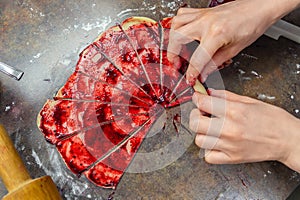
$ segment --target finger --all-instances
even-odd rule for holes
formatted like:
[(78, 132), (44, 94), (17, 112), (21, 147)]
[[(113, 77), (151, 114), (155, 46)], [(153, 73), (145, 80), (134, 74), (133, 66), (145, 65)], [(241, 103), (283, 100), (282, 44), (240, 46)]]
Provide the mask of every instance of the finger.
[(226, 110), (226, 105), (229, 103), (224, 99), (212, 96), (205, 95), (197, 92), (196, 91), (193, 95), (192, 99), (194, 103), (197, 107), (200, 110), (218, 117), (225, 116)]
[(189, 122), (189, 126), (191, 130), (197, 133), (207, 134), (206, 133), (208, 132), (209, 126), (211, 122), (210, 123), (210, 118), (202, 115), (200, 110), (198, 109), (193, 109), (190, 114)]
[(225, 99), (236, 102), (239, 102), (250, 103), (254, 101), (253, 99), (248, 97), (242, 96), (226, 90), (215, 90), (210, 88), (209, 90), (209, 94), (214, 97)]
[(222, 119), (215, 118), (211, 118), (206, 116), (201, 115), (200, 111), (197, 109), (195, 109), (191, 111), (190, 116), (189, 125), (191, 130), (197, 133), (209, 135), (208, 136), (218, 137), (221, 135), (224, 123), (223, 117)]
[(169, 37), (169, 41), (167, 54), (168, 58), (172, 63), (172, 58), (176, 57), (175, 56), (180, 54), (181, 48), (183, 44), (186, 44), (200, 38), (201, 34), (199, 31), (195, 30), (195, 26), (198, 24), (195, 22), (191, 22), (191, 23), (184, 25), (186, 26), (181, 26), (181, 27), (175, 30), (174, 29), (170, 29)]
[(202, 83), (206, 82), (207, 79), (209, 75), (218, 70), (218, 69), (217, 65), (206, 64), (202, 71), (200, 75), (200, 80)]
[(179, 32), (180, 31), (176, 31), (173, 29), (171, 29), (170, 32), (169, 42), (167, 52), (167, 56), (170, 61), (173, 62), (174, 58), (178, 56), (180, 54), (182, 47), (183, 44), (186, 44), (194, 40), (187, 35), (186, 37), (185, 35), (187, 34), (183, 33)]
[[(204, 82), (205, 82), (208, 76), (213, 72), (217, 70), (221, 69), (225, 67), (225, 64), (224, 66), (223, 65), (226, 61), (230, 60), (234, 55), (230, 54), (227, 48), (225, 49), (221, 48), (223, 49), (220, 49), (214, 54), (212, 58), (204, 67), (201, 73), (201, 81)], [(222, 67), (220, 68), (221, 65)]]
[(167, 57), (169, 61), (173, 63), (176, 56), (177, 58), (182, 48), (182, 44), (179, 40), (178, 32), (177, 34), (172, 28), (170, 31), (169, 43), (167, 49)]
[(214, 150), (206, 150), (205, 153), (205, 161), (211, 164), (230, 164), (232, 163), (230, 158), (227, 154), (222, 151)]
[(204, 42), (200, 42), (200, 44), (193, 54), (190, 60), (190, 64), (187, 70), (186, 74), (187, 80), (191, 82), (196, 78), (198, 77), (198, 76), (202, 71), (204, 67), (212, 58), (215, 53), (223, 44), (216, 39), (208, 39), (202, 38), (200, 39)]
[(171, 29), (175, 30), (185, 25), (190, 23), (196, 19), (197, 19), (197, 15), (193, 13), (189, 13), (185, 14), (173, 17), (172, 22)]
[(242, 96), (240, 95), (238, 95), (229, 91), (225, 90), (221, 90), (209, 89), (210, 93), (210, 95), (215, 97), (231, 100), (233, 101), (240, 100)]
[(195, 142), (198, 147), (205, 149), (209, 149), (212, 150), (210, 149), (218, 150), (222, 149), (221, 144), (220, 145), (221, 141), (221, 140), (217, 137), (202, 135), (201, 134), (197, 134), (195, 138)]
[(200, 9), (198, 8), (189, 8), (183, 7), (179, 9), (178, 8), (177, 15), (177, 16), (180, 15), (192, 13), (196, 13), (200, 11)]

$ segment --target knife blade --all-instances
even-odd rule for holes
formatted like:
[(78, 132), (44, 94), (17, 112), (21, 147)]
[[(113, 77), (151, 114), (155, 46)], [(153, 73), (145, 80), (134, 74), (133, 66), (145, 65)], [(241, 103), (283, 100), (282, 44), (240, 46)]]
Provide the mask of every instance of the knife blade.
[(281, 36), (291, 40), (299, 44), (300, 44), (300, 27), (297, 26), (283, 20), (279, 20), (268, 29), (264, 34), (269, 37), (274, 38), (272, 39), (278, 40), (280, 37)]
[(0, 62), (0, 71), (9, 76), (17, 80), (20, 80), (22, 77), (24, 73), (24, 72), (14, 68), (15, 67), (12, 67), (2, 62)]

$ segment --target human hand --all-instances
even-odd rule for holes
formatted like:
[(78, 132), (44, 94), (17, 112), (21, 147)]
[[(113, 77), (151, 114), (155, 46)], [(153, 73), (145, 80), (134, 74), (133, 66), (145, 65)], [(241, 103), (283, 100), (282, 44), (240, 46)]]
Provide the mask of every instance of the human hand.
[(204, 82), (209, 74), (217, 70), (219, 66), (239, 53), (243, 49), (249, 45), (262, 35), (269, 26), (298, 5), (300, 0), (284, 0), (275, 2), (272, 0), (254, 0), (248, 1), (242, 0), (238, 0), (221, 5), (217, 7), (200, 9), (186, 8), (179, 9), (177, 15), (173, 19), (170, 34), (170, 40), (168, 48), (168, 57), (172, 62), (177, 55), (180, 55), (180, 51), (183, 44), (186, 44), (194, 40), (201, 41), (200, 44), (193, 54), (190, 60), (190, 64), (187, 70), (186, 75), (187, 80), (193, 85), (195, 80), (201, 73), (201, 81)]
[[(210, 90), (211, 96), (201, 94), (196, 92), (193, 97), (193, 101), (197, 107), (190, 113), (190, 128), (197, 133), (195, 143), (200, 147), (206, 149), (205, 159), (208, 163), (217, 164), (228, 164), (254, 162), (270, 160), (276, 160), (281, 162), (300, 173), (300, 148), (299, 144), (300, 138), (300, 120), (294, 117), (283, 109), (248, 97), (238, 95), (227, 91), (219, 90)], [(201, 114), (204, 112), (212, 115), (213, 117)]]

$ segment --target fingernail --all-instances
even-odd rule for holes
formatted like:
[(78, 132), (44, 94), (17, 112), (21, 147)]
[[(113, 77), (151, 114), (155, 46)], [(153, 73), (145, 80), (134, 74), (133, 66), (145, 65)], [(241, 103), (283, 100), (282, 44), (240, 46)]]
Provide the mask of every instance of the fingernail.
[(200, 113), (198, 109), (193, 109), (190, 114), (189, 125), (190, 129), (194, 131), (198, 130), (197, 129), (198, 124), (198, 120), (200, 116)]
[(195, 126), (196, 127), (197, 127), (197, 123), (196, 116), (191, 116), (193, 115), (190, 116), (189, 127), (190, 129), (195, 132), (196, 130)]
[(186, 80), (186, 84), (190, 85), (190, 76), (188, 72), (187, 71), (185, 76)]
[(190, 85), (190, 83), (188, 79), (186, 77), (186, 84), (189, 85)]
[(186, 76), (186, 83), (191, 86), (193, 86), (195, 84), (196, 78), (192, 75), (194, 74), (187, 73)]
[(206, 80), (208, 76), (206, 75), (201, 75), (200, 78), (202, 83), (204, 83)]
[(167, 53), (167, 58), (172, 65), (174, 62), (175, 55), (171, 53)]
[(216, 89), (210, 88), (207, 89), (208, 95), (211, 95), (215, 90)]
[(192, 100), (195, 105), (197, 105), (197, 103), (199, 99), (199, 94), (196, 92), (195, 91), (192, 97)]

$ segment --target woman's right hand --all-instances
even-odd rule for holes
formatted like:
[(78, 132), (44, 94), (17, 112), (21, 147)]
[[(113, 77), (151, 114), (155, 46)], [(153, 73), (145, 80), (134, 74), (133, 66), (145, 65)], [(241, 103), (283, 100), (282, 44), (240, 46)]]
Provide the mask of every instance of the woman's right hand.
[(300, 0), (282, 0), (278, 1), (270, 0), (237, 0), (212, 8), (204, 8), (200, 9), (188, 8), (181, 8), (173, 19), (170, 34), (170, 39), (168, 49), (168, 56), (171, 61), (180, 53), (182, 45), (195, 40), (202, 41), (191, 57), (189, 66), (186, 75), (188, 81), (193, 84), (196, 78), (201, 74), (201, 81), (204, 82), (209, 74), (217, 70), (219, 66), (236, 55), (243, 49), (252, 43), (265, 32), (268, 27), (277, 20), (300, 4)]
[(197, 108), (193, 110), (190, 115), (190, 128), (197, 133), (195, 142), (200, 148), (207, 149), (205, 159), (208, 163), (217, 164), (231, 164), (255, 162), (271, 160), (276, 160), (281, 162), (297, 172), (300, 172), (300, 148), (299, 144), (300, 138), (300, 120), (284, 110), (280, 108), (249, 97), (238, 95), (228, 91), (220, 90), (210, 90), (210, 96), (195, 92), (193, 96), (193, 101)]

